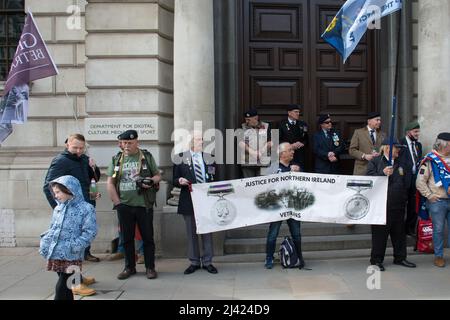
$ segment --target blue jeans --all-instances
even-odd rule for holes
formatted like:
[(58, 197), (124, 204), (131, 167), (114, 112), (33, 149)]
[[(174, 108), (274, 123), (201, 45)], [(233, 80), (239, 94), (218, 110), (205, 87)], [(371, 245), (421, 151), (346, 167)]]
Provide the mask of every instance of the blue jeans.
[[(444, 238), (445, 226), (445, 221), (446, 219), (450, 231), (450, 200), (441, 200), (434, 203), (427, 201), (427, 208), (431, 215), (433, 226), (433, 241), (435, 256), (438, 257), (443, 257)], [(448, 243), (450, 246), (450, 233), (449, 231)]]
[[(270, 224), (268, 233), (267, 237), (266, 250), (266, 258), (273, 258), (275, 252), (276, 242), (282, 222), (283, 221), (277, 221)], [(300, 227), (301, 225), (300, 221), (292, 219), (288, 219), (287, 221), (290, 232), (294, 243), (300, 243), (301, 239)]]

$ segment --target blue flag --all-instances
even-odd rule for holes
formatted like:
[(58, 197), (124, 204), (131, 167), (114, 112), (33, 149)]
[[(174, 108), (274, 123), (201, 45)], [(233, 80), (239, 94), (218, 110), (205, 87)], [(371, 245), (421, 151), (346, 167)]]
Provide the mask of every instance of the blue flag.
[(322, 38), (336, 49), (343, 57), (344, 63), (356, 47), (366, 31), (369, 25), (375, 20), (390, 14), (402, 8), (402, 0), (347, 0), (322, 35)]

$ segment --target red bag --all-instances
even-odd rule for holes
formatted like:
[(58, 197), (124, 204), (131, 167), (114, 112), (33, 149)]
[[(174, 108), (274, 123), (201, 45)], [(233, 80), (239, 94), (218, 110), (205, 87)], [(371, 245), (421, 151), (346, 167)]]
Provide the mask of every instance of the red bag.
[(420, 252), (427, 253), (434, 253), (433, 242), (433, 227), (432, 223), (431, 218), (427, 219), (423, 219), (419, 217), (418, 220), (417, 239), (416, 246), (416, 250)]

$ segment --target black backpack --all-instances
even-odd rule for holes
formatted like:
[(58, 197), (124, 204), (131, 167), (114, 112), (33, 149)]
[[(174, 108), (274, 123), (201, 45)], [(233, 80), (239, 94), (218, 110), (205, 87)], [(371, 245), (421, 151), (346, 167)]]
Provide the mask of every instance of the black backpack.
[(295, 245), (293, 241), (290, 237), (286, 236), (282, 242), (280, 246), (280, 250), (279, 252), (281, 264), (283, 268), (298, 268), (300, 265), (300, 259), (299, 259)]

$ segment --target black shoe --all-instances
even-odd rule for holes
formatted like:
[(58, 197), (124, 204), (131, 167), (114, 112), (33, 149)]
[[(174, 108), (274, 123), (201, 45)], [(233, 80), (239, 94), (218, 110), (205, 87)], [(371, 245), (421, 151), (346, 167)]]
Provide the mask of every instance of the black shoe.
[(200, 266), (196, 265), (190, 265), (184, 272), (184, 274), (189, 274), (193, 273), (197, 270), (200, 269)]
[(385, 270), (385, 268), (383, 264), (381, 263), (374, 263), (376, 264), (371, 264), (377, 266), (381, 272), (384, 272)]
[(136, 269), (134, 268), (132, 269), (126, 268), (116, 277), (120, 280), (123, 280), (128, 278), (132, 275), (136, 274)]
[(156, 279), (157, 277), (157, 272), (153, 269), (147, 268), (146, 271), (146, 277), (149, 279)]
[(413, 263), (408, 261), (405, 259), (406, 260), (398, 261), (394, 261), (394, 264), (399, 265), (410, 268), (416, 268), (416, 264)]
[(94, 256), (89, 253), (89, 254), (86, 255), (85, 258), (86, 261), (95, 262), (100, 262), (100, 259), (99, 258)]
[(415, 237), (417, 236), (416, 231), (415, 229), (406, 229), (405, 233), (406, 233), (407, 236)]
[(216, 274), (218, 273), (218, 270), (211, 264), (207, 266), (203, 266), (203, 269), (207, 270), (209, 273)]
[(305, 262), (302, 260), (300, 260), (300, 263), (298, 267), (300, 270), (304, 268), (305, 268)]

